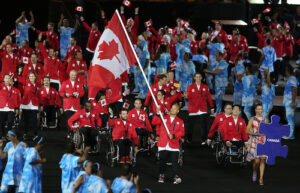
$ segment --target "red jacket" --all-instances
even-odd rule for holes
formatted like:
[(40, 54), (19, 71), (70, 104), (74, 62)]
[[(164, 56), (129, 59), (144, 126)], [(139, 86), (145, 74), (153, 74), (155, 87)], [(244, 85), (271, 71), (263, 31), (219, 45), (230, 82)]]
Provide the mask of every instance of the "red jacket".
[(124, 126), (124, 122), (119, 118), (115, 119), (109, 119), (109, 126), (112, 127), (113, 127), (112, 135), (113, 139), (113, 141), (123, 138), (126, 138), (132, 141), (134, 145), (138, 145), (138, 139), (134, 125), (127, 120), (125, 125)]
[(44, 60), (44, 59), (42, 55), (41, 50), (37, 48), (35, 48), (35, 53), (36, 53), (38, 58), (38, 62), (43, 62)]
[(101, 35), (101, 34), (99, 30), (95, 31), (93, 31), (91, 27), (85, 22), (82, 23), (84, 27), (88, 32), (89, 30), (89, 34), (88, 41), (86, 47), (87, 50), (91, 52), (94, 52), (96, 48), (98, 41)]
[[(228, 40), (227, 33), (223, 30), (221, 29), (217, 35), (219, 42), (223, 43), (226, 49), (228, 46)], [(209, 38), (212, 42), (212, 40), (213, 35), (216, 31), (215, 29), (211, 34)]]
[(43, 56), (44, 60), (44, 75), (50, 77), (50, 79), (59, 80), (59, 75), (61, 70), (62, 72), (63, 68), (63, 65), (61, 61), (58, 57), (51, 58), (48, 54), (42, 42), (39, 43), (39, 44), (41, 52)]
[(107, 99), (102, 99), (104, 100), (100, 100), (98, 103), (96, 100), (93, 100), (91, 101), (92, 107), (97, 114), (108, 114), (108, 105), (109, 103), (105, 100)]
[(22, 100), (22, 104), (24, 105), (28, 105), (32, 100), (32, 105), (37, 106), (40, 104), (41, 97), (40, 96), (40, 86), (37, 82), (34, 86), (28, 79), (24, 86), (24, 92)]
[(2, 65), (2, 70), (1, 72), (3, 77), (6, 74), (16, 74), (17, 70), (16, 72), (17, 65), (18, 67), (20, 63), (18, 56), (16, 54), (12, 53), (12, 56), (5, 51), (6, 52), (1, 52), (0, 54)]
[(30, 58), (32, 53), (35, 51), (33, 49), (29, 47), (25, 48), (22, 47), (17, 50), (17, 51), (19, 58), (26, 57)]
[(139, 114), (135, 108), (133, 108), (133, 109), (129, 111), (128, 116), (127, 122), (128, 121), (133, 124), (134, 127), (137, 128), (143, 128), (150, 132), (152, 132), (152, 128), (147, 115), (147, 112), (142, 109), (140, 109)]
[(53, 31), (53, 32), (48, 31), (44, 31), (36, 30), (36, 31), (38, 34), (41, 33), (46, 36), (46, 40), (48, 40), (51, 47), (55, 49), (57, 51), (58, 51), (60, 47), (59, 42), (58, 34), (57, 33)]
[[(229, 62), (232, 62), (233, 63), (235, 58), (239, 51), (246, 51), (246, 44), (241, 39), (239, 40), (241, 41), (237, 42), (234, 40), (231, 41), (228, 49), (228, 54), (229, 52), (230, 56)], [(238, 60), (242, 58), (241, 57), (239, 58), (238, 59)]]
[[(137, 15), (135, 15), (134, 21), (134, 25), (132, 27), (130, 32), (127, 28), (127, 30), (128, 34), (133, 44), (137, 44), (138, 36), (137, 36), (139, 25), (139, 16)], [(121, 14), (121, 18), (123, 22), (124, 25), (128, 24), (127, 23), (125, 19), (125, 18), (124, 14)]]
[(262, 33), (257, 32), (256, 35), (258, 39), (258, 45), (257, 45), (259, 49), (261, 49), (266, 46), (265, 45), (266, 36)]
[(75, 52), (80, 51), (82, 50), (80, 46), (78, 45), (74, 46), (75, 47), (69, 46), (67, 52), (67, 53), (64, 59), (62, 60), (67, 61), (69, 58), (74, 59), (75, 55), (74, 57)]
[[(169, 97), (165, 97), (164, 102), (163, 100), (163, 104), (161, 101), (157, 100), (157, 102), (159, 106), (162, 113), (168, 114), (170, 112), (172, 105), (178, 101), (180, 95), (179, 93), (175, 93), (174, 95)], [(157, 113), (156, 112), (156, 106), (154, 102), (152, 104), (152, 108), (153, 112)]]
[[(18, 45), (17, 44), (11, 42), (10, 45), (11, 43), (12, 48), (12, 52), (16, 53), (15, 52), (17, 51), (18, 47)], [(6, 46), (7, 46), (5, 43), (0, 51), (6, 52)]]
[(283, 56), (293, 56), (293, 45), (295, 44), (293, 36), (290, 34), (286, 36), (285, 37), (284, 45), (283, 52), (284, 50)]
[(75, 121), (78, 125), (79, 123), (79, 128), (86, 126), (90, 126), (91, 127), (96, 128), (96, 126), (101, 126), (101, 120), (97, 113), (95, 111), (91, 110), (89, 116), (86, 115), (86, 113), (85, 109), (80, 109), (69, 118), (68, 123), (68, 124), (71, 129), (75, 129), (74, 124)]
[[(171, 95), (171, 91), (174, 91), (172, 90), (176, 91), (177, 89), (174, 84), (180, 85), (179, 81), (175, 80), (171, 81), (173, 82), (169, 82), (165, 85), (166, 89), (166, 97), (170, 97)], [(181, 95), (181, 92), (180, 92), (178, 97), (179, 99), (180, 101), (182, 97)]]
[(283, 35), (279, 35), (275, 37), (273, 37), (271, 45), (275, 50), (277, 59), (283, 56), (283, 46), (285, 39)]
[(7, 105), (9, 109), (12, 109), (19, 108), (21, 99), (21, 97), (20, 93), (16, 87), (11, 86), (9, 91), (7, 87), (4, 83), (3, 83), (1, 84), (0, 85), (0, 108), (4, 108)]
[[(153, 112), (152, 105), (152, 103), (154, 103), (152, 99), (152, 97), (150, 91), (148, 90), (146, 98), (144, 104), (145, 106), (149, 106), (149, 112)], [(158, 83), (151, 85), (151, 87), (149, 88), (151, 88), (154, 95), (155, 97), (160, 89), (159, 88), (159, 87)], [(165, 91), (166, 93), (167, 91), (166, 87), (164, 84), (161, 89)]]
[(177, 59), (176, 46), (175, 42), (172, 40), (171, 40), (169, 45), (170, 49), (170, 56), (172, 61), (175, 61)]
[(213, 103), (211, 97), (211, 93), (210, 95), (209, 89), (207, 85), (203, 83), (201, 83), (199, 91), (196, 84), (197, 83), (194, 83), (190, 85), (187, 90), (187, 99), (189, 103), (188, 108), (188, 112), (191, 113), (197, 113), (199, 110), (203, 112), (207, 112), (207, 102), (208, 102), (210, 107), (213, 108)]
[[(79, 110), (80, 108), (80, 98), (84, 96), (84, 90), (82, 84), (76, 81), (74, 82), (74, 86), (72, 86), (71, 81), (70, 79), (63, 82), (61, 87), (59, 91), (59, 95), (63, 98), (63, 108), (64, 110), (74, 108), (74, 110)], [(74, 96), (73, 94), (74, 92), (78, 92), (79, 94), (79, 96)], [(69, 98), (68, 96), (67, 98), (66, 93), (70, 94)]]
[(26, 80), (28, 79), (28, 76), (30, 72), (34, 72), (36, 74), (37, 78), (37, 82), (39, 82), (41, 84), (43, 80), (44, 74), (44, 68), (40, 63), (36, 63), (36, 66), (34, 70), (33, 66), (31, 62), (24, 66), (24, 68), (22, 74), (23, 79)]
[(60, 98), (57, 91), (55, 91), (57, 90), (51, 87), (49, 87), (49, 89), (48, 94), (46, 88), (44, 86), (40, 89), (40, 93), (41, 99), (40, 97), (40, 102), (42, 106), (55, 105), (59, 105), (57, 106), (62, 107), (61, 99)]
[(199, 46), (198, 47), (202, 49), (204, 56), (205, 54), (208, 58), (209, 56), (209, 49), (206, 48), (206, 41), (201, 41), (200, 39), (199, 44)]
[(208, 134), (208, 138), (210, 138), (211, 139), (216, 131), (219, 130), (219, 133), (220, 131), (222, 137), (224, 137), (224, 133), (222, 127), (223, 121), (227, 118), (224, 112), (221, 113), (217, 115), (216, 116)]
[(162, 122), (161, 118), (155, 115), (153, 118), (152, 123), (154, 125), (156, 125), (156, 132), (158, 136), (159, 134), (158, 147), (166, 147), (166, 146), (169, 142), (169, 146), (174, 149), (179, 149), (179, 140), (185, 135), (184, 122), (180, 118), (176, 116), (172, 123), (171, 122), (170, 115), (165, 115), (164, 118), (170, 134), (175, 135), (175, 138), (173, 139), (169, 139), (169, 137), (165, 128)]
[(223, 123), (222, 127), (224, 134), (223, 139), (224, 137), (224, 141), (232, 141), (233, 139), (234, 138), (240, 141), (246, 141), (248, 140), (248, 136), (246, 133), (246, 124), (243, 118), (239, 117), (238, 118), (237, 123), (236, 125), (232, 116), (230, 117), (228, 117)]
[[(77, 70), (75, 71), (85, 70), (83, 71), (87, 72), (87, 68), (86, 63), (84, 60), (80, 60), (78, 64), (78, 61), (76, 59), (72, 59), (68, 64), (66, 72), (66, 74), (69, 74), (71, 70)], [(80, 73), (82, 74), (77, 74), (76, 80), (82, 84), (82, 85), (86, 85), (86, 82), (85, 73)]]
[(196, 41), (192, 41), (190, 44), (190, 48), (193, 55), (196, 55), (197, 54), (197, 50), (199, 47), (198, 46), (198, 42)]

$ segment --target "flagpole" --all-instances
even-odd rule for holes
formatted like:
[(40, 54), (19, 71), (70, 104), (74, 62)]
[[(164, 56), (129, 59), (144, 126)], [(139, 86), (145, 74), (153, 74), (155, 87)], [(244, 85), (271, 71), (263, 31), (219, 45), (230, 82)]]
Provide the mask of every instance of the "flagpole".
[[(157, 108), (158, 106), (158, 104), (156, 99), (151, 88), (146, 76), (142, 67), (140, 63), (140, 61), (133, 46), (129, 37), (127, 33), (127, 31), (125, 27), (119, 14), (118, 10), (116, 10), (117, 15), (122, 27), (127, 39), (132, 50), (132, 52), (133, 52), (139, 67), (141, 71), (146, 83), (151, 94), (153, 100), (156, 106)], [(164, 126), (165, 126), (166, 131), (169, 136), (170, 133), (167, 126), (162, 114), (161, 111), (159, 113)]]

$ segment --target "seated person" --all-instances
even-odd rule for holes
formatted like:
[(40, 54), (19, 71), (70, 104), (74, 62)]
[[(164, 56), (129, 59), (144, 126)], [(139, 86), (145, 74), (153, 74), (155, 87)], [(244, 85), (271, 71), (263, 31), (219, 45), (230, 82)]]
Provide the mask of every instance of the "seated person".
[(216, 131), (218, 130), (223, 138), (224, 138), (224, 134), (221, 126), (226, 118), (230, 117), (232, 113), (232, 105), (228, 103), (224, 105), (224, 112), (221, 113), (217, 115), (216, 116), (213, 123), (211, 127), (208, 135), (207, 144), (210, 145), (213, 137)]
[(233, 107), (232, 116), (227, 118), (223, 123), (222, 128), (223, 128), (224, 136), (224, 141), (226, 142), (226, 146), (230, 147), (231, 146), (234, 144), (238, 146), (238, 147), (242, 147), (245, 143), (246, 145), (248, 140), (248, 136), (246, 133), (246, 126), (245, 122), (243, 118), (239, 117), (240, 112), (241, 114), (240, 108), (241, 107), (237, 105), (233, 105)]
[(98, 130), (94, 129), (101, 126), (101, 120), (97, 113), (93, 110), (92, 111), (92, 106), (91, 102), (87, 101), (84, 108), (78, 111), (69, 118), (68, 123), (68, 124), (70, 128), (74, 128), (74, 122), (77, 122), (79, 125), (80, 132), (82, 132), (84, 136), (85, 140), (87, 146), (94, 148), (96, 144), (96, 138), (98, 134)]
[(108, 113), (108, 107), (109, 101), (106, 100), (106, 96), (105, 92), (101, 91), (99, 91), (96, 96), (94, 100), (91, 100), (92, 105), (92, 109), (94, 109), (101, 119), (101, 128), (106, 128), (108, 121), (109, 116)]
[(113, 119), (113, 111), (110, 107), (109, 109), (110, 117), (109, 122), (109, 126), (113, 128), (112, 131), (112, 136), (114, 144), (114, 145), (118, 145), (119, 149), (120, 163), (130, 163), (130, 160), (131, 161), (129, 156), (130, 150), (131, 145), (134, 144), (134, 150), (135, 154), (138, 150), (137, 148), (138, 144), (138, 139), (134, 125), (127, 120), (128, 117), (127, 110), (122, 109), (119, 114), (119, 118), (117, 118)]
[(133, 124), (133, 125), (136, 129), (136, 132), (138, 136), (139, 143), (141, 147), (145, 147), (147, 144), (147, 140), (148, 132), (151, 133), (151, 137), (154, 138), (153, 134), (152, 133), (153, 131), (150, 123), (148, 117), (147, 112), (140, 107), (142, 107), (142, 103), (141, 99), (135, 99), (134, 106), (134, 108), (128, 112), (128, 121)]

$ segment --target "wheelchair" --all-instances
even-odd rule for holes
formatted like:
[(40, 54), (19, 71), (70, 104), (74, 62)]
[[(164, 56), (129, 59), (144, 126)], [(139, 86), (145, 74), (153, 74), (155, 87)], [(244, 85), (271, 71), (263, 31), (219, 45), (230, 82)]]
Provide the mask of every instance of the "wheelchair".
[(215, 146), (216, 160), (218, 165), (222, 167), (226, 167), (230, 164), (239, 164), (245, 166), (247, 163), (246, 159), (247, 153), (247, 152), (246, 148), (244, 144), (243, 145), (239, 147), (239, 146), (233, 143), (232, 146), (228, 147), (225, 142), (226, 141), (223, 141), (221, 136), (219, 132), (219, 141), (217, 141), (215, 142)]
[[(114, 143), (112, 137), (112, 129), (109, 129), (110, 137), (108, 140), (108, 144), (107, 148), (106, 159), (108, 166), (112, 168), (115, 167), (116, 164), (120, 164), (120, 157), (119, 146), (115, 144)], [(134, 168), (136, 164), (136, 154), (134, 152), (133, 145), (130, 146), (130, 151), (129, 155), (131, 162), (131, 164)]]
[[(83, 133), (82, 133), (78, 127), (76, 127), (73, 131), (71, 135), (71, 141), (75, 144), (75, 148), (84, 150), (86, 146), (85, 137)], [(96, 143), (93, 149), (88, 153), (100, 153), (101, 145), (101, 134), (99, 131), (98, 134), (96, 137)]]
[[(53, 110), (51, 111), (54, 111), (52, 115), (53, 117), (52, 116), (52, 121), (50, 122), (49, 123), (47, 111), (45, 111), (45, 108), (40, 114), (41, 124), (41, 128), (42, 130), (47, 128), (52, 129), (54, 129), (58, 127), (58, 115), (59, 117), (58, 111), (58, 107), (56, 106), (52, 106)], [(46, 108), (48, 107), (43, 107)]]

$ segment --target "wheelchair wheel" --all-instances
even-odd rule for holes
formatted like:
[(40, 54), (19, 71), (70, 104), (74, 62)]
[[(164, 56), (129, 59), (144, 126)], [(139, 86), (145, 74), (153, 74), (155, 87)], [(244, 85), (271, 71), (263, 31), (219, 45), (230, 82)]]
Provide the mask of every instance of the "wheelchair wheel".
[(77, 128), (75, 131), (74, 130), (71, 138), (73, 142), (74, 143), (76, 148), (81, 148), (82, 143), (83, 145), (82, 137), (79, 130)]
[(114, 157), (114, 151), (113, 142), (111, 141), (107, 142), (109, 143), (108, 145), (106, 157), (107, 165), (112, 168), (115, 166)]
[(222, 167), (225, 167), (227, 164), (226, 149), (225, 145), (223, 145), (225, 144), (221, 142), (217, 144), (216, 145), (216, 160), (218, 165)]
[(95, 148), (94, 148), (96, 153), (100, 153), (101, 141), (101, 136), (99, 135), (98, 134), (96, 138), (97, 144), (96, 142)]

